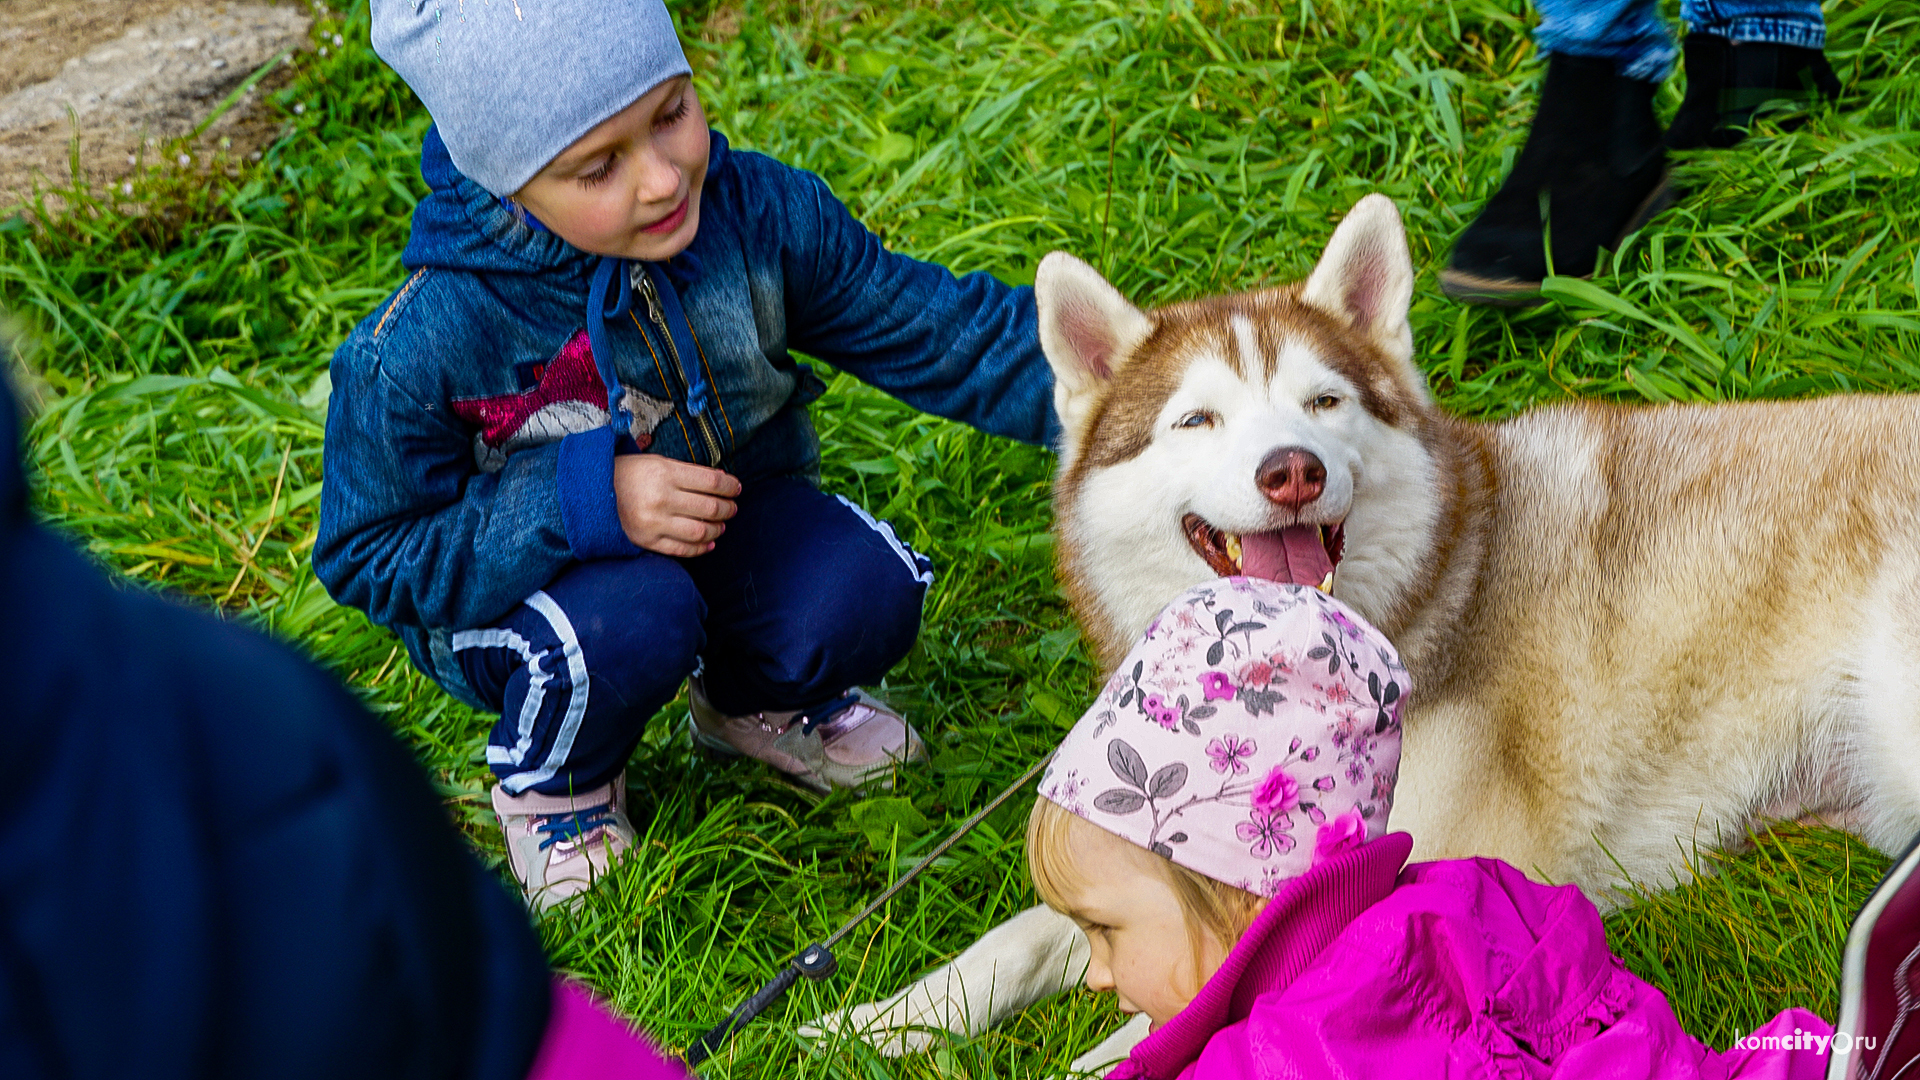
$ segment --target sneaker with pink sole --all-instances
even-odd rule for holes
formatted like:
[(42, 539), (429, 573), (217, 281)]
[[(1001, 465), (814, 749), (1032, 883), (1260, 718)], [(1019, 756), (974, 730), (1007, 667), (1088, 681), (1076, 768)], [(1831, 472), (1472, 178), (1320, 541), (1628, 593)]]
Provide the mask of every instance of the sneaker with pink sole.
[(817, 710), (830, 713), (825, 721), (813, 722), (801, 711), (767, 711), (738, 716), (724, 716), (709, 701), (698, 678), (690, 680), (691, 726), (697, 744), (726, 756), (745, 756), (768, 763), (819, 792), (856, 787), (879, 780), (882, 787), (891, 787), (890, 771), (900, 763), (926, 759), (923, 740), (898, 712), (862, 690), (851, 690), (845, 699)]
[(574, 795), (553, 796), (528, 792), (515, 797), (497, 784), (492, 791), (493, 805), (505, 835), (510, 867), (522, 885), (529, 907), (540, 913), (584, 893), (635, 841), (635, 832), (627, 816), (623, 773), (608, 784)]

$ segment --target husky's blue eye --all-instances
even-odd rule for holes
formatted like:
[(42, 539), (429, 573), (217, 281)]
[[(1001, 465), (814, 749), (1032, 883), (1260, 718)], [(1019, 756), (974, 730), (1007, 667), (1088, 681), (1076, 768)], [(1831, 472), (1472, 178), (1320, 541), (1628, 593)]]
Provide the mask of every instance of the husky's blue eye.
[(1214, 426), (1214, 415), (1204, 410), (1191, 412), (1182, 417), (1176, 426), (1182, 428), (1197, 428)]

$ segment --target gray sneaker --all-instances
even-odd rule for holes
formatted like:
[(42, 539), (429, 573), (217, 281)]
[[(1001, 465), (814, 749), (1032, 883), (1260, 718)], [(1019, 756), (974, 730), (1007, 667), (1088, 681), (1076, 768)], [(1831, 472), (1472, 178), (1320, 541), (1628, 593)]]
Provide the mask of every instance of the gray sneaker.
[(740, 716), (724, 716), (708, 701), (699, 678), (690, 680), (691, 728), (697, 744), (727, 756), (747, 756), (767, 763), (824, 794), (833, 788), (852, 788), (880, 779), (882, 787), (891, 787), (890, 770), (899, 763), (925, 760), (926, 752), (921, 736), (891, 707), (861, 690), (853, 690), (854, 702), (808, 731), (799, 711), (761, 712)]
[(607, 785), (573, 796), (551, 796), (528, 792), (514, 797), (497, 784), (492, 791), (492, 802), (505, 836), (510, 867), (522, 885), (529, 907), (539, 913), (584, 893), (635, 841), (635, 832), (625, 812), (626, 792), (623, 773)]

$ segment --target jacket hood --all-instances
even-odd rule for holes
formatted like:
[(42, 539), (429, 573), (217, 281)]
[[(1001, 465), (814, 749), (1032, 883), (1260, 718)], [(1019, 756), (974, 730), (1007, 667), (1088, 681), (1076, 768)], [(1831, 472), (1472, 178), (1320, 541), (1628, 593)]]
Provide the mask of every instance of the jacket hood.
[[(408, 272), (427, 267), (485, 273), (540, 274), (558, 270), (586, 273), (600, 257), (579, 249), (549, 231), (529, 225), (501, 204), (500, 199), (457, 170), (436, 125), (429, 128), (422, 143), (421, 173), (431, 192), (414, 209), (409, 242), (401, 257)], [(707, 174), (709, 180), (724, 166), (729, 152), (726, 138), (717, 132), (710, 132), (711, 146)]]

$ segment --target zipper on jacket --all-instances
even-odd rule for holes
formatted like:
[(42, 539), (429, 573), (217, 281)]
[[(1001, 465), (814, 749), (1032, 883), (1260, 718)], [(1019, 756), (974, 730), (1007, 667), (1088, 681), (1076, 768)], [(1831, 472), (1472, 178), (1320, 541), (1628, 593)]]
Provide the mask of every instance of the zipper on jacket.
[(646, 302), (649, 318), (665, 343), (666, 350), (680, 377), (683, 400), (689, 400), (689, 411), (709, 454), (709, 463), (718, 468), (722, 455), (719, 441), (704, 412), (694, 413), (690, 406), (690, 386), (685, 373), (685, 368), (665, 319), (662, 306), (651, 276), (643, 271), (640, 275), (641, 289)]

